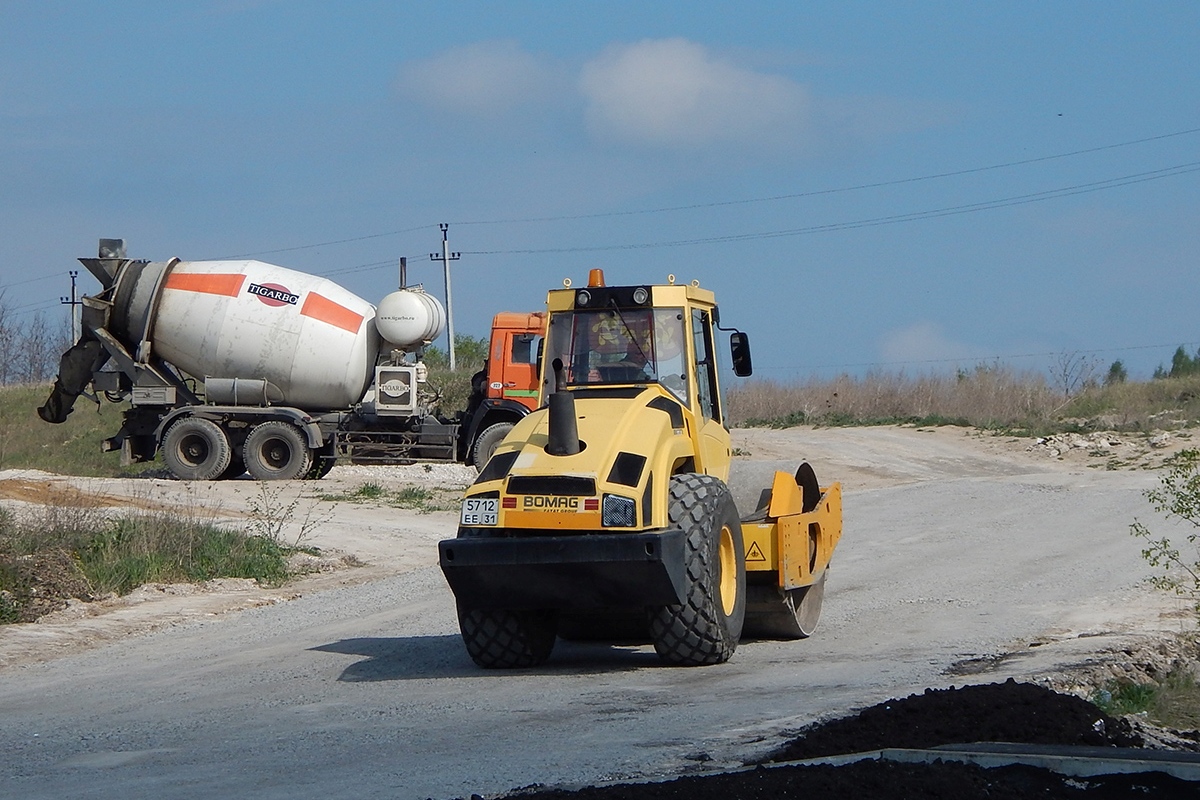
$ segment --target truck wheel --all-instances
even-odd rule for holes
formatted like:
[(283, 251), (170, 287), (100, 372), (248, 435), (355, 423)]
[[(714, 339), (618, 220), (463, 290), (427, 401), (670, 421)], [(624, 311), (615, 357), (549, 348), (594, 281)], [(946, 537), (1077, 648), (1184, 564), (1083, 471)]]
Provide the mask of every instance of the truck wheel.
[(482, 471), (487, 462), (491, 457), (498, 446), (512, 429), (514, 425), (510, 422), (500, 422), (488, 427), (478, 435), (472, 448), (471, 461), (477, 471)]
[(311, 453), (306, 438), (296, 426), (282, 421), (269, 421), (257, 425), (247, 437), (243, 451), (243, 456), (247, 470), (256, 480), (289, 480), (303, 477), (311, 467)]
[(460, 631), (468, 653), (476, 664), (485, 668), (516, 668), (537, 666), (548, 658), (555, 642), (555, 617), (553, 612), (542, 610), (466, 609), (460, 606), (458, 612)]
[(334, 442), (331, 438), (327, 443), (312, 453), (312, 465), (304, 477), (310, 480), (317, 480), (326, 476), (336, 464), (336, 459)]
[(240, 452), (231, 452), (230, 463), (226, 468), (218, 477), (219, 480), (225, 480), (239, 477), (246, 472), (244, 461)]
[(172, 424), (163, 439), (162, 450), (165, 463), (173, 475), (182, 480), (214, 480), (219, 478), (229, 465), (231, 458), (231, 447), (227, 436), (217, 424), (209, 420), (196, 417), (186, 417)]
[(746, 578), (741, 528), (734, 502), (727, 486), (715, 477), (695, 473), (671, 477), (668, 515), (671, 523), (685, 532), (686, 583), (684, 603), (653, 608), (649, 610), (650, 629), (656, 651), (663, 660), (682, 667), (723, 663), (733, 655), (741, 634), (746, 610)]

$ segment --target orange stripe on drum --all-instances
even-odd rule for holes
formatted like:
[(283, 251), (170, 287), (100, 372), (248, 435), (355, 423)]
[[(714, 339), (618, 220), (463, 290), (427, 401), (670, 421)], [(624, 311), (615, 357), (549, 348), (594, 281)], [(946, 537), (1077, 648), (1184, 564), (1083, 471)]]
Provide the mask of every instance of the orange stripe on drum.
[(353, 333), (357, 333), (363, 321), (363, 316), (315, 292), (310, 292), (305, 300), (300, 313), (305, 316), (318, 320)]
[(167, 278), (163, 288), (234, 297), (238, 296), (246, 277), (242, 274), (208, 273), (183, 273), (171, 272)]

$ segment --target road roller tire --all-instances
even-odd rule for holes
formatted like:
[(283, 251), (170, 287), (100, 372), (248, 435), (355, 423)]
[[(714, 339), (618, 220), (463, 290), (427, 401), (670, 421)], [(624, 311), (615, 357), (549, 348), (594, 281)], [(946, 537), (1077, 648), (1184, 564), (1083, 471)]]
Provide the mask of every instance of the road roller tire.
[(812, 585), (789, 590), (780, 590), (778, 586), (762, 587), (764, 592), (769, 591), (771, 596), (762, 602), (752, 604), (752, 610), (746, 617), (744, 632), (747, 636), (764, 639), (795, 640), (809, 637), (816, 631), (820, 618), (828, 571), (828, 567)]
[(461, 635), (469, 655), (478, 666), (491, 669), (506, 669), (539, 666), (550, 656), (556, 637), (554, 612), (543, 610), (469, 609), (459, 607), (458, 614)]
[(711, 475), (685, 474), (671, 478), (668, 513), (671, 524), (685, 532), (686, 585), (682, 604), (651, 608), (649, 614), (651, 635), (658, 657), (669, 663), (682, 666), (710, 665), (725, 662), (733, 655), (742, 632), (746, 603), (746, 578), (741, 528), (735, 504), (725, 483)]

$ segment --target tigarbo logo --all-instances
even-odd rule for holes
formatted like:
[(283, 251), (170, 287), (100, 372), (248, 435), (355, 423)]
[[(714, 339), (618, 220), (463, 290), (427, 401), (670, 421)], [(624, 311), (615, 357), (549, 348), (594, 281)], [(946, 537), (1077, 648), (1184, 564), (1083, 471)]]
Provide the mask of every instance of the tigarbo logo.
[(523, 509), (528, 510), (538, 509), (543, 510), (563, 510), (578, 511), (580, 502), (578, 497), (532, 496), (524, 496), (523, 501)]
[(260, 284), (250, 283), (246, 292), (256, 296), (266, 305), (277, 307), (285, 305), (296, 305), (300, 296), (291, 293), (287, 288), (277, 284)]
[(408, 394), (411, 388), (409, 384), (398, 379), (392, 379), (387, 381), (380, 386), (380, 390), (385, 394), (392, 397), (399, 397)]

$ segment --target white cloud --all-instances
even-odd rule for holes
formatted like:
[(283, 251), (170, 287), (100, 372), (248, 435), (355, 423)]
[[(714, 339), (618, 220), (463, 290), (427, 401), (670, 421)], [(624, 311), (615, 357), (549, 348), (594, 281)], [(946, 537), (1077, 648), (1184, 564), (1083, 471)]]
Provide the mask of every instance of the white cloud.
[(429, 59), (405, 64), (400, 71), (396, 86), (400, 92), (430, 106), (458, 113), (481, 116), (494, 116), (543, 101), (555, 84), (554, 71), (509, 39), (476, 43), (451, 49)]
[(587, 124), (594, 134), (627, 142), (669, 147), (684, 146), (696, 148), (730, 143), (751, 146), (794, 144), (805, 136), (809, 102), (806, 88), (784, 77), (755, 72), (709, 54), (703, 46), (683, 39), (677, 38), (611, 46), (583, 68), (578, 86), (586, 101)]
[(901, 329), (894, 330), (885, 334), (880, 345), (881, 360), (885, 363), (904, 363), (961, 360), (971, 360), (969, 347), (946, 337), (939, 326), (931, 322), (923, 321)]

